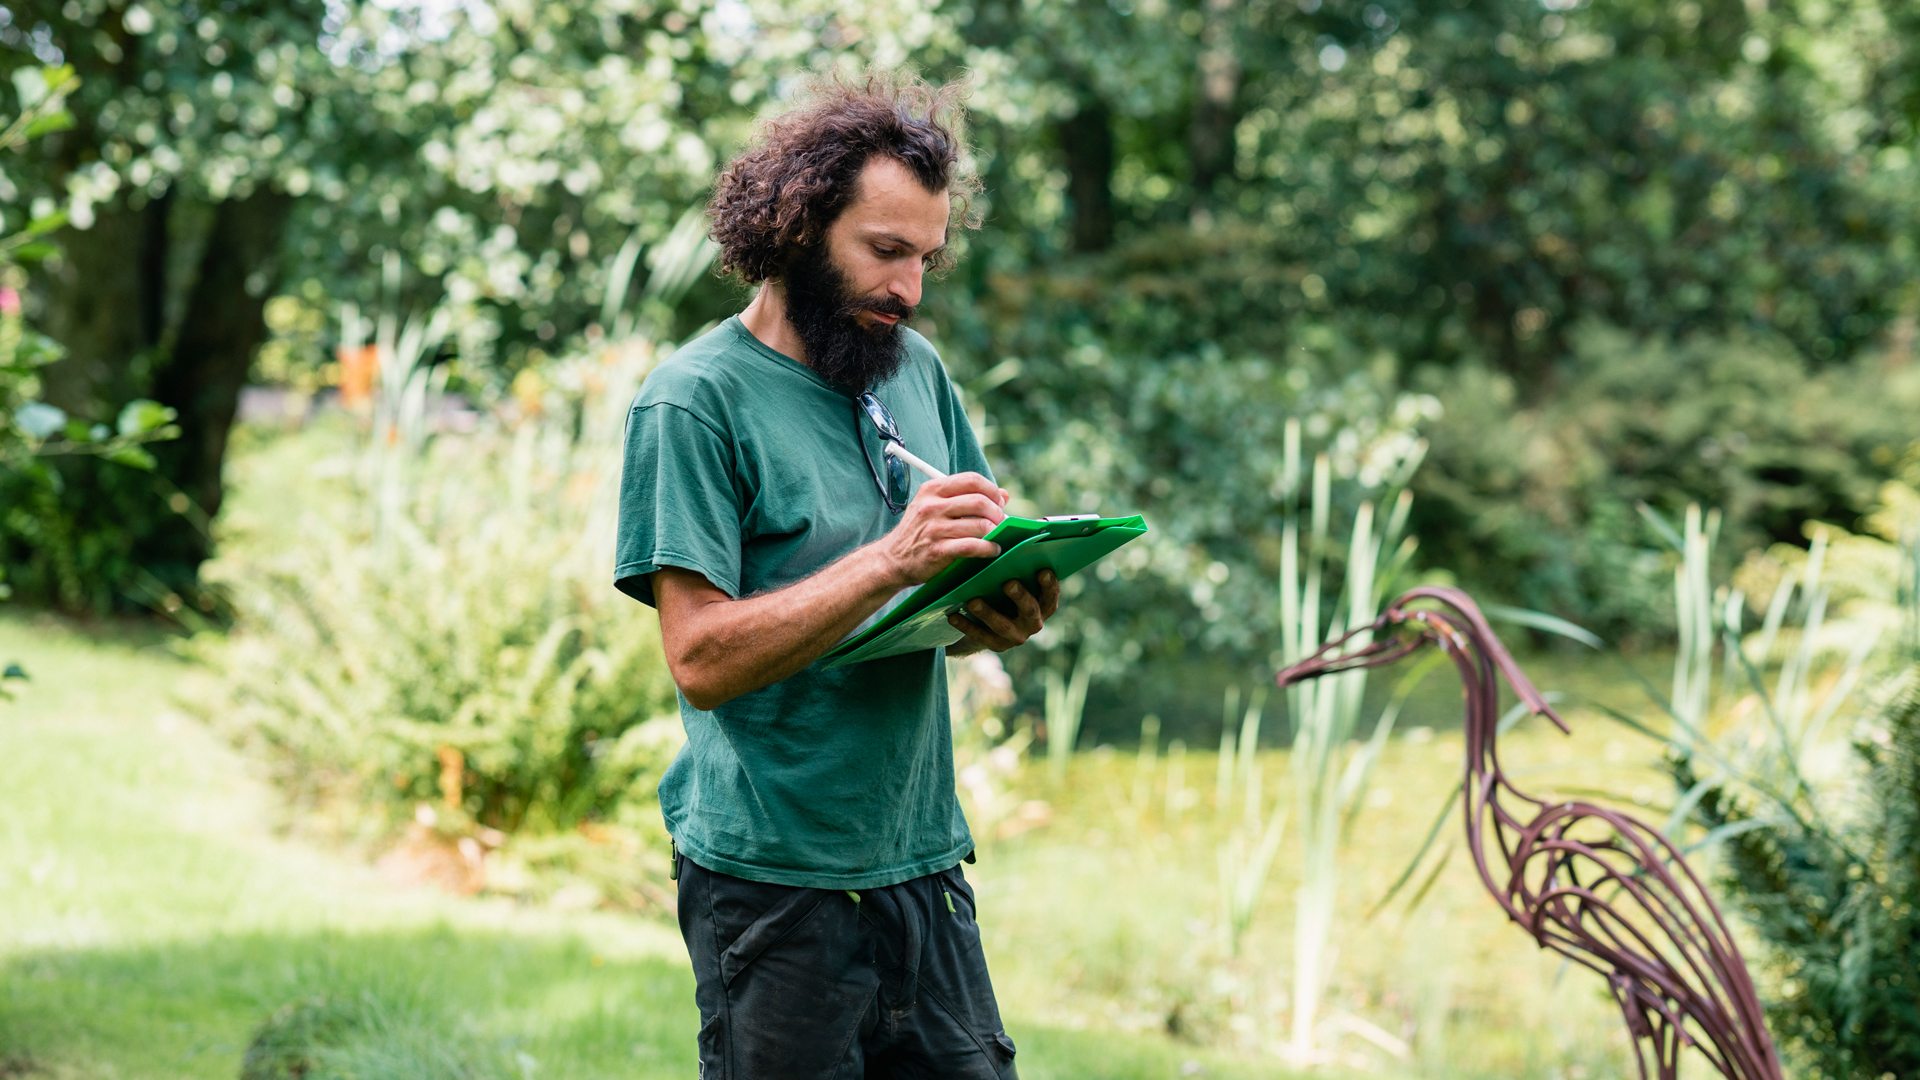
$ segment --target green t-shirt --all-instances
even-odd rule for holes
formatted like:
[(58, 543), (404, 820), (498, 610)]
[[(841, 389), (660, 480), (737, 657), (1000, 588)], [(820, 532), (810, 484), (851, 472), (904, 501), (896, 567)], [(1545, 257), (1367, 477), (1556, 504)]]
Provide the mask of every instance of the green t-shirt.
[[(818, 665), (705, 712), (679, 698), (688, 739), (658, 789), (668, 829), (685, 855), (706, 869), (753, 880), (803, 887), (854, 889), (885, 886), (952, 867), (973, 847), (955, 792), (943, 649), (933, 649), (830, 670)], [(694, 570), (731, 597), (748, 596), (792, 584), (889, 531), (900, 518), (888, 510), (868, 464), (853, 395), (761, 343), (735, 317), (671, 355), (644, 382), (628, 419), (619, 511), (615, 579), (619, 588), (643, 602), (654, 603), (648, 574), (666, 565)], [(944, 471), (991, 473), (937, 353), (923, 337), (907, 329), (907, 359), (897, 375), (873, 391), (888, 406), (910, 450)]]

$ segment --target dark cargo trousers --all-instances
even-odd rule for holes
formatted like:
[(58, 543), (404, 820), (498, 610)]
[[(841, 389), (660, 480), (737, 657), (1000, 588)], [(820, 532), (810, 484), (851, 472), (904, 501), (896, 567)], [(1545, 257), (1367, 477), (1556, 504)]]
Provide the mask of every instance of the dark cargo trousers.
[(701, 1080), (1015, 1080), (1014, 1047), (1000, 1021), (974, 917), (974, 896), (958, 867), (895, 885), (851, 892), (756, 883), (707, 870), (679, 855), (679, 919), (696, 973)]

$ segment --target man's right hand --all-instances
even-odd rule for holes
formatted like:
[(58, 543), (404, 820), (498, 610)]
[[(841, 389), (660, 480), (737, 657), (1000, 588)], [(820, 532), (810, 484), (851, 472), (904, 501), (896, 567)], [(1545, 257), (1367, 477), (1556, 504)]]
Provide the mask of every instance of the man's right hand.
[(998, 556), (998, 546), (981, 538), (1004, 519), (1008, 494), (977, 473), (963, 473), (923, 483), (891, 532), (807, 578), (773, 591), (734, 600), (697, 571), (667, 565), (651, 575), (667, 659), (676, 684), (694, 707), (710, 710), (735, 697), (785, 679), (813, 662), (905, 587), (923, 583), (957, 558)]
[(904, 511), (900, 522), (874, 545), (892, 571), (898, 589), (923, 583), (955, 560), (972, 557), (993, 558), (1001, 554), (998, 545), (981, 539), (1004, 519), (1009, 494), (976, 472), (965, 472), (923, 482)]

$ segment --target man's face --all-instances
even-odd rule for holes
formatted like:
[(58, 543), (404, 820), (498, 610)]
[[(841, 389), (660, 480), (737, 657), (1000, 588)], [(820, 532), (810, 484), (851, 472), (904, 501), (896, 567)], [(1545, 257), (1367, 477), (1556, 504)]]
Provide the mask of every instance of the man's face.
[(825, 378), (863, 390), (893, 375), (905, 355), (896, 326), (910, 320), (921, 299), (926, 262), (944, 245), (950, 205), (946, 191), (928, 192), (905, 166), (890, 158), (875, 158), (862, 169), (855, 197), (829, 227), (823, 243), (800, 253), (788, 268), (783, 281), (788, 318), (806, 350), (806, 362)]

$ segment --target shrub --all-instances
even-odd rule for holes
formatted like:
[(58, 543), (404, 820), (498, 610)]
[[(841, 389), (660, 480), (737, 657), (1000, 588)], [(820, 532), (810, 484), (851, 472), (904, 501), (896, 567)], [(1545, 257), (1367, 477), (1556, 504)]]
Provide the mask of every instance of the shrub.
[(1433, 448), (1416, 481), (1415, 523), (1430, 555), (1475, 589), (1573, 619), (1605, 635), (1667, 636), (1674, 630), (1669, 562), (1634, 507), (1644, 501), (1674, 517), (1690, 501), (1720, 507), (1725, 513), (1720, 550), (1739, 553), (1776, 541), (1799, 542), (1802, 523), (1812, 519), (1848, 525), (1868, 511), (1912, 436), (1911, 417), (1920, 405), (1920, 369), (1889, 370), (1874, 355), (1817, 372), (1782, 342), (1761, 338), (1694, 338), (1676, 343), (1636, 339), (1616, 330), (1587, 326), (1574, 336), (1575, 350), (1550, 394), (1537, 401), (1519, 400), (1511, 379), (1477, 367), (1424, 374), (1424, 387), (1443, 401), (1442, 420), (1428, 429)]
[[(1920, 669), (1909, 672), (1905, 686), (1854, 746), (1862, 769), (1856, 791), (1857, 817), (1840, 825), (1816, 815), (1730, 836), (1723, 846), (1724, 884), (1733, 891), (1736, 905), (1776, 959), (1779, 992), (1769, 1003), (1770, 1025), (1789, 1057), (1806, 1075), (1837, 1080), (1920, 1075), (1920, 859)], [(1701, 800), (1696, 816), (1700, 824), (1732, 833), (1761, 809), (1736, 799), (1725, 787), (1713, 787)], [(1696, 781), (1689, 762), (1676, 765), (1676, 781), (1691, 788)]]
[(657, 621), (610, 586), (612, 527), (625, 408), (654, 354), (638, 342), (559, 365), (520, 404), (522, 420), (484, 424), (472, 434), (431, 436), (424, 428), (430, 410), (399, 410), (381, 433), (339, 463), (349, 469), (348, 495), (330, 510), (313, 505), (279, 542), (224, 555), (209, 573), (231, 590), (240, 622), (230, 640), (201, 638), (198, 647), (217, 672), (217, 686), (201, 707), (257, 758), (299, 805), (337, 828), (385, 837), (412, 819), (415, 847), (455, 849), (473, 865), (472, 886), (540, 893), (568, 880), (603, 900), (635, 905), (660, 894), (649, 882), (666, 865), (653, 789), (680, 736), (674, 692), (658, 643)]
[[(1782, 546), (1750, 556), (1734, 579), (1735, 591), (1709, 594), (1704, 544), (1690, 515), (1688, 567), (1676, 578), (1692, 630), (1676, 662), (1675, 703), (1692, 696), (1694, 708), (1677, 710), (1669, 763), (1679, 793), (1673, 825), (1689, 818), (1706, 831), (1702, 844), (1718, 841), (1720, 883), (1762, 944), (1777, 990), (1768, 1002), (1770, 1025), (1796, 1075), (1844, 1080), (1920, 1075), (1920, 773), (1920, 496), (1907, 483), (1889, 482), (1867, 523), (1879, 538), (1814, 527), (1811, 551)], [(1822, 734), (1835, 719), (1852, 725), (1853, 759), (1828, 754)], [(1766, 602), (1759, 631), (1742, 640), (1741, 596)], [(1718, 710), (1708, 710), (1716, 633), (1726, 665)], [(1875, 704), (1856, 709), (1852, 690), (1865, 679)], [(1770, 688), (1760, 674), (1778, 656), (1780, 672)]]

